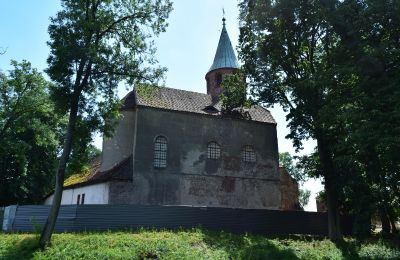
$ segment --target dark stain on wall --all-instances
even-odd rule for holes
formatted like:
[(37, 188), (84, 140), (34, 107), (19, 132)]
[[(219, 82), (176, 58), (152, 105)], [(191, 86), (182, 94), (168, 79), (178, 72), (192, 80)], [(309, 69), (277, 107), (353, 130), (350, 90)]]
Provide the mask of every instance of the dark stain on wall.
[(229, 193), (233, 192), (235, 189), (235, 178), (226, 176), (223, 180), (222, 183), (221, 187), (221, 191)]
[(240, 171), (240, 169), (241, 161), (239, 157), (235, 156), (225, 156), (223, 157), (224, 163), (224, 169), (227, 170), (236, 171)]

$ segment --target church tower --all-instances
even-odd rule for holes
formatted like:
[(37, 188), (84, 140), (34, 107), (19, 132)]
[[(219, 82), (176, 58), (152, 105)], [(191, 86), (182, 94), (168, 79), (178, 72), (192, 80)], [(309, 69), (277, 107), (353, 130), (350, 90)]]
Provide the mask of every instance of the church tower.
[(222, 18), (223, 26), (220, 37), (217, 49), (213, 63), (206, 75), (205, 78), (207, 82), (207, 93), (213, 97), (213, 100), (218, 100), (218, 95), (222, 92), (221, 85), (223, 78), (225, 74), (237, 72), (239, 68), (239, 64), (238, 62), (228, 34), (225, 25), (226, 18)]

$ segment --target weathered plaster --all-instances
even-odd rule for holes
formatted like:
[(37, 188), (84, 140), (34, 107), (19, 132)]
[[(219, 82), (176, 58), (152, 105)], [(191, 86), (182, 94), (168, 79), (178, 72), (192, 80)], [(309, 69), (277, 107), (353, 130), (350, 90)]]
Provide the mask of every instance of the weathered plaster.
[(135, 115), (135, 111), (129, 110), (125, 110), (121, 112), (121, 118), (116, 126), (113, 137), (103, 139), (102, 160), (100, 171), (105, 171), (110, 169), (124, 159), (131, 155), (134, 143), (134, 135)]
[[(133, 182), (110, 182), (110, 189), (109, 204), (141, 204), (206, 206), (244, 208), (260, 208), (279, 209), (281, 198), (279, 182), (276, 128), (275, 124), (266, 124), (226, 118), (219, 118), (142, 107), (137, 111), (137, 123), (133, 177)], [(163, 169), (153, 169), (153, 142), (155, 137), (160, 134), (168, 137), (167, 167)], [(257, 163), (245, 163), (241, 161), (241, 151), (244, 145), (252, 145), (257, 154)], [(207, 159), (207, 144), (211, 141), (217, 141), (221, 146), (221, 158), (217, 160)], [(125, 133), (129, 131), (134, 132), (133, 124), (120, 123), (126, 128), (118, 131)]]

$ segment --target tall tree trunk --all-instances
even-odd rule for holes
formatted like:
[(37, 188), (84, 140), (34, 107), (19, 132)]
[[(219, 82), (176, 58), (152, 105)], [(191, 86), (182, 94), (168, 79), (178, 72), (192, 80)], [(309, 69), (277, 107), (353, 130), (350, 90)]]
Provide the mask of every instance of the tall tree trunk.
[(327, 198), (328, 220), (328, 228), (329, 236), (330, 240), (334, 241), (338, 241), (342, 239), (342, 235), (340, 223), (338, 193), (337, 189), (335, 172), (331, 155), (329, 151), (327, 141), (326, 143), (322, 137), (317, 137), (317, 143), (318, 151), (323, 172), (325, 181), (325, 190)]
[(65, 175), (66, 165), (68, 161), (72, 147), (73, 135), (77, 119), (79, 95), (75, 93), (75, 97), (72, 101), (71, 108), (69, 116), (68, 126), (66, 136), (64, 140), (63, 151), (59, 163), (56, 178), (56, 182), (52, 205), (45, 225), (42, 231), (41, 236), (39, 241), (39, 245), (43, 248), (50, 244), (50, 240), (56, 223), (57, 218), (61, 203), (63, 188), (64, 179)]
[(398, 234), (399, 232), (396, 226), (396, 224), (397, 218), (393, 208), (389, 208), (388, 211), (388, 216), (391, 226), (391, 233), (394, 234)]
[(328, 220), (328, 224), (329, 238), (333, 241), (338, 241), (342, 239), (342, 235), (340, 223), (339, 205), (338, 200), (338, 194), (334, 184), (333, 183), (331, 178), (327, 177), (325, 177), (325, 189), (327, 197)]
[(384, 235), (388, 235), (390, 232), (391, 227), (389, 218), (386, 210), (384, 206), (380, 206), (379, 211), (381, 221), (382, 229), (382, 234)]

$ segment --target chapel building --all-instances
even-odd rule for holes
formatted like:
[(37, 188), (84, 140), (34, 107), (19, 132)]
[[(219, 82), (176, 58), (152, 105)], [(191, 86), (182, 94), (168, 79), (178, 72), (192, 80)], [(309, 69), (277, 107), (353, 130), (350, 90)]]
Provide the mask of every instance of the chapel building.
[[(174, 205), (260, 209), (294, 209), (297, 198), (288, 198), (286, 193), (282, 195), (284, 185), (278, 163), (278, 149), (276, 123), (270, 112), (261, 106), (255, 105), (241, 112), (246, 116), (239, 116), (223, 113), (218, 97), (223, 91), (221, 84), (224, 75), (238, 71), (239, 65), (225, 26), (224, 18), (223, 25), (214, 60), (209, 70), (205, 75), (207, 94), (162, 87), (153, 89), (150, 93), (133, 90), (125, 96), (121, 110), (121, 115), (112, 138), (104, 138), (101, 158), (95, 161), (89, 174), (81, 178), (70, 178), (66, 181), (61, 204), (129, 204), (152, 205)], [(45, 201), (46, 205), (52, 202), (52, 194)], [(286, 172), (285, 179), (290, 178)], [(292, 190), (298, 189), (296, 184)]]

